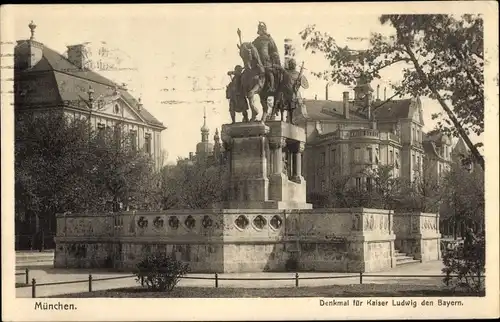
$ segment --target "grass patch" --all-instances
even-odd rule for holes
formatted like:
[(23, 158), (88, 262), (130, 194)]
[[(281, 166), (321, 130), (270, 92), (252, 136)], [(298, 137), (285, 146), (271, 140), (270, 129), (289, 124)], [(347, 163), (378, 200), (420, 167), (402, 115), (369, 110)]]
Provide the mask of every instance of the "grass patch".
[(275, 298), (298, 297), (381, 297), (404, 296), (420, 297), (433, 296), (484, 296), (484, 292), (481, 294), (473, 294), (462, 291), (454, 291), (443, 286), (425, 285), (383, 284), (356, 284), (352, 285), (337, 285), (316, 287), (282, 288), (217, 288), (195, 287), (177, 287), (171, 293), (163, 292), (152, 292), (145, 288), (141, 287), (121, 288), (117, 289), (77, 293), (53, 296), (59, 298)]

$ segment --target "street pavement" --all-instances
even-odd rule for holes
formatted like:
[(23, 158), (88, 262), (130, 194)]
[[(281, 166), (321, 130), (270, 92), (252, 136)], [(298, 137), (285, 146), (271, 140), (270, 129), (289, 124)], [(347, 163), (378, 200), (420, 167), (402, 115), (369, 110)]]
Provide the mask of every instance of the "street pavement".
[[(44, 267), (38, 266), (30, 269), (29, 279), (36, 278), (36, 297), (43, 297), (88, 291), (88, 277), (91, 273), (93, 280), (92, 287), (93, 291), (127, 287), (140, 285), (130, 273), (105, 272), (105, 270), (91, 269), (56, 269), (49, 266)], [(441, 275), (442, 261), (433, 261), (431, 262), (402, 265), (387, 271), (366, 274), (381, 275), (385, 277), (371, 277), (363, 276), (363, 284), (373, 283), (378, 284), (405, 284), (438, 285), (442, 284), (442, 277), (411, 277), (411, 275)], [(295, 287), (295, 273), (285, 272), (274, 273), (269, 271), (259, 273), (229, 273), (219, 274), (218, 287), (261, 288)], [(299, 277), (299, 287), (314, 286), (360, 284), (359, 274), (318, 272), (300, 272)], [(191, 279), (183, 279), (179, 282), (178, 287), (215, 287), (215, 280)], [(16, 297), (31, 297), (32, 290), (31, 286), (16, 289)], [(291, 280), (224, 280), (224, 278), (288, 278)], [(82, 281), (82, 283), (51, 285), (44, 286), (39, 284), (70, 281)], [(214, 278), (214, 274), (188, 274), (187, 277), (199, 277)], [(340, 277), (344, 278), (320, 279), (311, 279), (301, 280), (304, 278), (325, 277), (323, 276)], [(97, 279), (110, 277), (126, 277), (126, 278), (101, 281), (96, 281)], [(15, 281), (20, 283), (25, 281), (25, 275), (17, 275)], [(403, 275), (399, 277), (388, 277), (388, 275)], [(16, 270), (17, 273), (23, 270)]]

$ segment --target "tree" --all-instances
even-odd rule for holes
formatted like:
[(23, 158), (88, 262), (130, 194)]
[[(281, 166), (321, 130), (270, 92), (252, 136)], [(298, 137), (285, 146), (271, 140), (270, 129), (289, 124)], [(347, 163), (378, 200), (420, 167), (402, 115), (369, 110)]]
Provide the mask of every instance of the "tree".
[(409, 212), (438, 212), (443, 196), (442, 189), (442, 185), (439, 178), (434, 173), (429, 160), (425, 160), (422, 166), (422, 170), (414, 170), (415, 176), (413, 181), (409, 180), (401, 181), (401, 189), (396, 202), (396, 208), (398, 211)]
[(456, 240), (458, 232), (463, 237), (463, 230), (465, 225), (470, 226), (475, 226), (481, 230), (484, 226), (485, 203), (484, 188), (484, 172), (479, 168), (474, 169), (472, 172), (468, 169), (463, 167), (460, 163), (452, 164), (450, 171), (446, 173), (443, 179), (443, 203), (441, 209), (443, 219), (447, 219), (453, 223), (454, 229), (454, 236)]
[(156, 181), (153, 161), (148, 153), (137, 149), (135, 142), (132, 142), (133, 137), (126, 131), (122, 128), (121, 124), (116, 124), (114, 130), (110, 128), (95, 132), (92, 138), (88, 162), (92, 163), (92, 169), (88, 175), (104, 199), (111, 202), (114, 211), (119, 211), (122, 207), (127, 208), (132, 207), (138, 209), (143, 209), (151, 207), (148, 204), (150, 194), (155, 188)]
[(61, 114), (49, 113), (47, 114), (19, 114), (16, 121), (15, 132), (15, 197), (16, 226), (21, 227), (23, 222), (29, 226), (25, 228), (33, 231), (31, 247), (34, 247), (34, 239), (40, 232), (42, 241), (45, 230), (55, 231), (55, 213), (72, 212), (101, 212), (106, 210), (106, 204), (113, 203), (113, 210), (118, 211), (120, 202), (125, 206), (144, 207), (144, 201), (150, 202), (145, 196), (151, 195), (154, 171), (150, 157), (141, 151), (136, 151), (128, 135), (118, 127), (116, 131), (91, 130), (86, 120), (70, 120)]
[[(315, 207), (322, 208), (326, 207), (333, 208), (359, 207), (392, 209), (399, 191), (400, 186), (400, 182), (399, 178), (393, 176), (393, 165), (380, 165), (375, 168), (367, 168), (357, 173), (341, 176), (335, 176), (330, 187), (323, 193), (310, 194), (308, 199)], [(354, 187), (352, 184), (356, 177), (363, 177), (367, 182), (360, 187)]]
[(174, 208), (179, 209), (203, 209), (212, 207), (215, 204), (225, 201), (227, 197), (228, 170), (225, 165), (213, 164), (207, 163), (202, 160), (198, 160), (192, 163), (180, 163), (175, 166), (166, 166), (162, 171), (161, 197), (164, 209)]
[[(396, 32), (388, 37), (376, 32), (371, 35), (369, 48), (361, 51), (355, 51), (348, 48), (338, 46), (336, 41), (329, 35), (315, 30), (315, 26), (308, 26), (301, 33), (305, 48), (314, 52), (322, 52), (330, 64), (329, 69), (323, 72), (316, 73), (317, 76), (346, 85), (353, 84), (356, 78), (363, 78), (368, 81), (380, 77), (380, 71), (400, 63), (404, 80), (400, 83), (391, 85), (398, 95), (427, 96), (438, 101), (448, 117), (437, 124), (441, 130), (463, 138), (477, 163), (484, 169), (484, 159), (478, 150), (478, 146), (473, 144), (469, 137), (470, 131), (480, 136), (484, 131), (484, 88), (483, 21), (480, 15), (464, 15), (460, 17), (449, 15), (382, 15), (379, 20), (383, 24), (390, 24)], [(440, 116), (434, 115), (434, 119)]]
[(68, 122), (62, 115), (34, 114), (18, 115), (15, 130), (15, 213), (19, 223), (27, 223), (29, 229), (33, 230), (31, 247), (34, 247), (35, 239), (39, 232), (43, 232), (54, 226), (53, 214), (69, 209), (77, 211), (90, 207), (89, 201), (99, 197), (83, 174), (89, 171), (88, 165), (85, 161), (88, 157), (86, 129), (85, 122), (78, 121)]

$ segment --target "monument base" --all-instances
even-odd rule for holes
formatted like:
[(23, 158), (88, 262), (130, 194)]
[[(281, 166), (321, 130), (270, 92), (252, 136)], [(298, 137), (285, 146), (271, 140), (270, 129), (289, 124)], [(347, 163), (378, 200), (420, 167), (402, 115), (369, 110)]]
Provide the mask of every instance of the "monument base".
[(192, 273), (210, 273), (288, 271), (367, 272), (381, 271), (395, 267), (394, 235), (392, 231), (392, 213), (386, 210), (354, 208), (350, 209), (296, 209), (292, 210), (270, 209), (228, 209), (172, 210), (161, 212), (125, 212), (117, 214), (77, 214), (57, 215), (57, 234), (54, 267), (59, 268), (106, 268), (127, 271), (134, 270), (137, 264), (149, 254), (160, 253), (172, 255), (188, 265)]

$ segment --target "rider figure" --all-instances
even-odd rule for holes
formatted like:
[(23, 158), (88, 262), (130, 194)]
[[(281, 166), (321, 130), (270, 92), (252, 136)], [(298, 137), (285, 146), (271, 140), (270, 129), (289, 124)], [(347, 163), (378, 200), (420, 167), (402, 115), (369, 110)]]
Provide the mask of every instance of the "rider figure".
[(271, 91), (275, 90), (275, 81), (273, 71), (273, 65), (281, 65), (279, 57), (278, 49), (271, 35), (267, 33), (267, 25), (263, 22), (259, 22), (257, 34), (259, 35), (253, 42), (253, 44), (256, 48), (259, 54), (267, 80), (269, 81), (269, 86)]
[(240, 111), (243, 115), (243, 121), (248, 123), (248, 104), (246, 100), (245, 95), (242, 90), (241, 77), (243, 67), (239, 65), (236, 65), (233, 71), (230, 71), (227, 73), (229, 76), (233, 76), (231, 80), (226, 89), (226, 98), (229, 99), (229, 109), (232, 121), (232, 123), (235, 123), (235, 113)]

